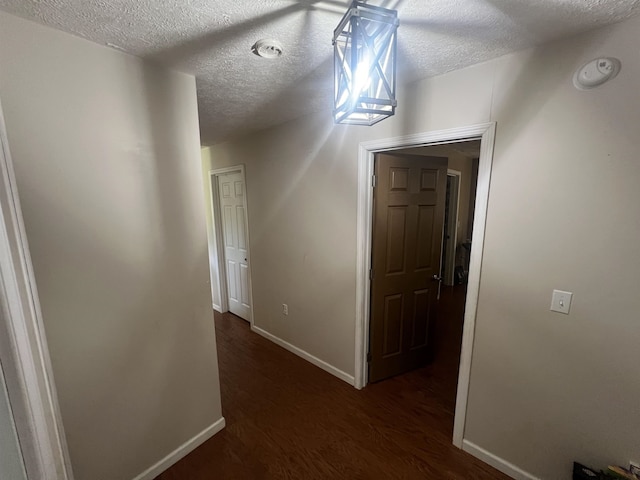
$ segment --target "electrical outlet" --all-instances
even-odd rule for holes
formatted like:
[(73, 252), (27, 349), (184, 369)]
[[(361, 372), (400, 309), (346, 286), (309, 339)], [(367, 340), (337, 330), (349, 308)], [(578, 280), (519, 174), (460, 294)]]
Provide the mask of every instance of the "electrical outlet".
[(629, 467), (630, 472), (640, 477), (640, 462), (638, 462), (630, 461), (629, 463), (630, 465), (630, 469)]
[(288, 305), (286, 304), (282, 304), (282, 311), (283, 315), (288, 315)]

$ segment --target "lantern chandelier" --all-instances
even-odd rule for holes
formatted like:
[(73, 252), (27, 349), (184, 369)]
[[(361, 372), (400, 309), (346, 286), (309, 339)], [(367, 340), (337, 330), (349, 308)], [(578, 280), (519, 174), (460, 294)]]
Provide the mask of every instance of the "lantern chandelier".
[(398, 20), (397, 11), (366, 4), (362, 1), (354, 0), (334, 32), (333, 38), (334, 54), (334, 121), (338, 123), (364, 125), (372, 125), (394, 114), (397, 103), (396, 98), (396, 47)]

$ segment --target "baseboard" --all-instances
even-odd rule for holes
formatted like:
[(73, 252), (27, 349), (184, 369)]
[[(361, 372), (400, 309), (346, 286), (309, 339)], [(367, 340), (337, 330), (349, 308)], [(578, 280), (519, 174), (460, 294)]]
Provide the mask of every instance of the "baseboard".
[(225, 427), (225, 420), (222, 416), (220, 419), (197, 435), (183, 444), (164, 458), (139, 475), (134, 478), (134, 480), (152, 480), (184, 457)]
[(212, 305), (214, 310), (218, 312), (219, 313), (223, 313), (222, 310), (221, 306), (214, 303)]
[(517, 480), (540, 480), (540, 479), (503, 459), (495, 455), (467, 440), (463, 440), (462, 449), (468, 453), (506, 474)]
[(313, 364), (318, 367), (337, 377), (355, 387), (355, 381), (354, 376), (348, 374), (322, 360), (299, 348), (254, 325), (250, 329), (260, 335)]

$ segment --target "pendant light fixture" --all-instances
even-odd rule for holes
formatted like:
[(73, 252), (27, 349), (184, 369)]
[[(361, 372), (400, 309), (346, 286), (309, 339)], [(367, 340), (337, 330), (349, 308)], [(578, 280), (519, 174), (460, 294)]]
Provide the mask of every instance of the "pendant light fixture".
[(376, 6), (368, 5), (361, 1), (355, 0), (351, 5), (335, 30), (333, 38), (334, 54), (334, 122), (339, 123), (365, 125), (372, 125), (394, 114), (397, 103), (396, 98), (396, 47), (398, 20), (397, 11)]

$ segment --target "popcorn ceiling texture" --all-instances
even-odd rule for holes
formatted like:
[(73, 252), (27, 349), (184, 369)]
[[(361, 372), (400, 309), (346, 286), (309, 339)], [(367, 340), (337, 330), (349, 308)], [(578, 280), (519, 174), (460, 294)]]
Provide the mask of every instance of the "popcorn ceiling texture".
[[(197, 78), (202, 138), (203, 144), (212, 144), (234, 135), (274, 125), (314, 111), (325, 110), (329, 116), (332, 107), (333, 69), (331, 40), (334, 29), (350, 2), (342, 0), (0, 0), (0, 9), (104, 45), (116, 46), (132, 54), (160, 62), (172, 68), (194, 74)], [(398, 9), (400, 20), (398, 37), (399, 63), (398, 79), (401, 83), (461, 68), (553, 39), (623, 20), (640, 12), (640, 0), (384, 0), (369, 3)], [(284, 45), (284, 55), (276, 60), (263, 59), (251, 53), (251, 46), (261, 38), (276, 38)]]

